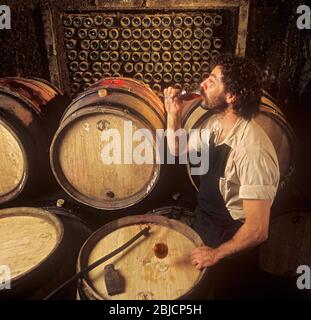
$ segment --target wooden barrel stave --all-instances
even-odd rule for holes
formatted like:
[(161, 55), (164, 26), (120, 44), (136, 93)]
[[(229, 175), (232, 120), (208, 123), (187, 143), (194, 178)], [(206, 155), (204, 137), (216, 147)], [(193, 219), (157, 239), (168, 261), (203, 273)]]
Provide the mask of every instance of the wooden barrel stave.
[[(149, 108), (153, 110), (160, 119), (165, 123), (165, 118), (164, 116), (165, 112), (164, 107), (160, 99), (153, 92), (150, 88), (143, 83), (130, 78), (107, 78), (96, 83), (92, 86), (86, 91), (73, 100), (69, 107), (65, 110), (62, 121), (76, 111), (84, 107), (85, 105), (85, 98), (87, 98), (88, 104), (98, 104), (103, 101), (106, 101), (106, 97), (110, 96), (112, 94), (122, 94), (128, 97), (133, 97), (138, 99), (148, 105)], [(105, 94), (102, 92), (106, 90)], [(122, 82), (120, 85), (120, 80)]]
[(297, 277), (297, 268), (302, 265), (311, 266), (311, 213), (307, 211), (299, 210), (286, 212), (271, 221), (268, 240), (260, 246), (260, 265), (261, 269), (270, 274), (277, 276)]

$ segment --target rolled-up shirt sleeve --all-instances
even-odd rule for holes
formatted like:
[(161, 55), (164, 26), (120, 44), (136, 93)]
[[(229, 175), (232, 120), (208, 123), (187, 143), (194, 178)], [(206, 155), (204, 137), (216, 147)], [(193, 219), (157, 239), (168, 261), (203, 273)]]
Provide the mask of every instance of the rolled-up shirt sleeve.
[(239, 197), (242, 199), (251, 199), (274, 200), (277, 190), (280, 176), (279, 171), (279, 167), (277, 157), (274, 150), (270, 150), (256, 145), (244, 146), (239, 148), (236, 159), (237, 172), (240, 182)]

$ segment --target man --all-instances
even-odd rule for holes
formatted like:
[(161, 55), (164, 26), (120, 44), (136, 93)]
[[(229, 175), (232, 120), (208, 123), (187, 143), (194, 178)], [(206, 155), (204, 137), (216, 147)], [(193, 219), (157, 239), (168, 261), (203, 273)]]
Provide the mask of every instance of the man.
[[(243, 252), (257, 246), (268, 238), (268, 234), (271, 205), (275, 197), (279, 181), (279, 170), (277, 156), (270, 140), (262, 129), (253, 119), (259, 109), (261, 93), (261, 85), (257, 68), (251, 61), (240, 57), (222, 56), (215, 62), (209, 77), (201, 83), (202, 107), (213, 112), (209, 122), (209, 128), (211, 132), (209, 144), (209, 171), (201, 179), (196, 210), (196, 220), (193, 227), (201, 235), (206, 245), (192, 251), (191, 262), (198, 269), (217, 265), (224, 260), (227, 272), (232, 266), (228, 262), (232, 256), (243, 256)], [(177, 98), (178, 90), (171, 87), (164, 90), (167, 118), (167, 127), (177, 131), (181, 126), (181, 112), (184, 107), (183, 103)], [(178, 146), (172, 137), (168, 136), (168, 143), (171, 151), (178, 153)], [(235, 266), (240, 268), (241, 263)]]

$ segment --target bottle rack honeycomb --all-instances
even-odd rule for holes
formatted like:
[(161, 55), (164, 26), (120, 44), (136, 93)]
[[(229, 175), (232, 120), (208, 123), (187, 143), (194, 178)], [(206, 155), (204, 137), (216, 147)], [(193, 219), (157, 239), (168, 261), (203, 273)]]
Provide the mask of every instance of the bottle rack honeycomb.
[(129, 13), (106, 13), (70, 14), (64, 13), (62, 17), (62, 26), (64, 33), (64, 44), (66, 52), (66, 64), (68, 69), (70, 81), (70, 92), (72, 96), (82, 91), (101, 78), (122, 76), (134, 78), (147, 84), (161, 96), (164, 88), (171, 85), (184, 88), (194, 83), (199, 83), (208, 75), (211, 60), (223, 52), (234, 52), (235, 44), (231, 36), (227, 34), (227, 27), (231, 22), (229, 14), (224, 14), (220, 11), (200, 12), (163, 14)]

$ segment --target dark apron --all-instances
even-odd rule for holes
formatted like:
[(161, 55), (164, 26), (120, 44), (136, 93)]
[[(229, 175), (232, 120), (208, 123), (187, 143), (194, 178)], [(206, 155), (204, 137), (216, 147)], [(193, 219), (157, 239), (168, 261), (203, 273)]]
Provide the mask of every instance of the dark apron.
[[(196, 215), (193, 227), (201, 237), (205, 244), (213, 248), (217, 248), (223, 243), (231, 239), (242, 225), (241, 222), (232, 218), (226, 206), (219, 189), (219, 179), (224, 176), (225, 169), (231, 147), (225, 144), (215, 146), (214, 141), (214, 135), (212, 134), (210, 139), (209, 150), (209, 169), (207, 173), (201, 177), (197, 206), (195, 212)], [(258, 249), (256, 248), (241, 254), (223, 259), (219, 263), (212, 267), (208, 268), (208, 280), (206, 284), (208, 289), (208, 298), (223, 299), (250, 299), (258, 297), (260, 290), (258, 290)], [(210, 295), (212, 290), (212, 296)]]
[(215, 146), (214, 141), (214, 136), (212, 133), (209, 144), (209, 168), (207, 173), (201, 177), (197, 205), (195, 212), (195, 221), (193, 227), (199, 234), (203, 240), (205, 244), (213, 248), (217, 247), (221, 244), (231, 239), (236, 232), (241, 226), (241, 222), (233, 219), (225, 205), (225, 203), (219, 189), (219, 181), (221, 177), (224, 177), (224, 173), (231, 147), (225, 144)]

